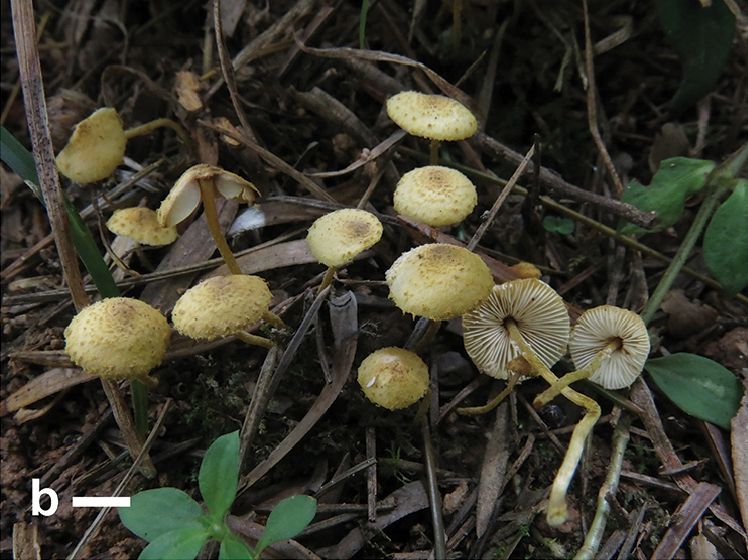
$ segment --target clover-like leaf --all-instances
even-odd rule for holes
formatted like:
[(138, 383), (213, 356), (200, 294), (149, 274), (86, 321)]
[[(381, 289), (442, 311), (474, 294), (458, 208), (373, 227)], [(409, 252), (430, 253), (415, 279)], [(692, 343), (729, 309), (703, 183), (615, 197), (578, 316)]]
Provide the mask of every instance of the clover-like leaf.
[(199, 485), (201, 493), (212, 516), (216, 519), (222, 519), (228, 511), (235, 498), (238, 485), (239, 467), (239, 432), (235, 431), (221, 436), (214, 441), (208, 449), (204, 457), (199, 473)]
[(302, 495), (296, 495), (283, 500), (275, 506), (267, 520), (265, 529), (256, 547), (256, 553), (258, 557), (262, 550), (273, 543), (293, 538), (305, 529), (314, 517), (316, 513), (317, 502), (313, 497)]
[(140, 492), (132, 496), (130, 508), (118, 508), (119, 518), (127, 528), (138, 536), (149, 542), (162, 535), (196, 521), (204, 515), (201, 506), (183, 491), (170, 487), (164, 487)]
[(138, 560), (188, 560), (196, 558), (202, 547), (209, 537), (209, 533), (205, 526), (199, 522), (195, 521), (187, 524), (179, 528), (163, 534), (151, 541), (143, 550), (139, 556)]

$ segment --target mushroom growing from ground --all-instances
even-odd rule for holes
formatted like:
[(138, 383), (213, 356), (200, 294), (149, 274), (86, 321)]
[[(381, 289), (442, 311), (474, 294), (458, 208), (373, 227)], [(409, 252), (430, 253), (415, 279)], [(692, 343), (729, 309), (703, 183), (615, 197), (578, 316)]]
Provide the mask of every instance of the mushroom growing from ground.
[(440, 321), (465, 314), (479, 305), (489, 294), (494, 284), (492, 275), (487, 266), (479, 256), (464, 248), (455, 245), (435, 243), (419, 246), (401, 255), (395, 261), (385, 275), (390, 291), (390, 297), (401, 310), (407, 313), (423, 316), (435, 321)]
[(171, 332), (165, 317), (156, 309), (136, 298), (114, 297), (105, 299), (84, 308), (74, 318), (64, 332), (66, 342), (65, 351), (76, 364), (89, 373), (111, 380), (134, 379), (152, 387), (157, 382), (147, 374), (163, 360)]
[(367, 398), (372, 402), (390, 410), (405, 408), (415, 403), (425, 395), (429, 384), (428, 368), (418, 355), (410, 351), (396, 347), (387, 347), (375, 351), (362, 361), (358, 370), (358, 382)]
[(246, 332), (246, 328), (264, 319), (268, 322), (277, 326), (283, 326), (282, 320), (268, 310), (272, 295), (265, 281), (257, 276), (240, 274), (212, 277), (189, 289), (178, 299), (172, 312), (172, 321), (175, 328), (179, 333), (192, 339), (210, 341), (233, 335), (247, 343), (269, 348), (274, 344), (269, 339)]
[(161, 204), (157, 212), (158, 221), (163, 226), (176, 226), (195, 212), (202, 202), (208, 228), (218, 249), (231, 273), (238, 275), (243, 274), (224, 236), (219, 223), (215, 203), (217, 193), (228, 199), (234, 199), (251, 205), (259, 194), (257, 188), (250, 182), (235, 174), (216, 166), (205, 164), (198, 164), (187, 169), (179, 178)]
[(173, 243), (177, 238), (177, 231), (175, 227), (164, 227), (157, 220), (156, 212), (146, 207), (131, 207), (133, 208), (117, 209), (106, 223), (106, 227), (115, 234), (130, 238), (138, 243), (153, 246), (163, 246)]
[(431, 165), (414, 169), (404, 174), (398, 183), (393, 198), (395, 211), (407, 217), (433, 227), (449, 226), (463, 221), (473, 210), (477, 203), (477, 195), (475, 185), (463, 174), (457, 170), (441, 166)]
[(328, 266), (327, 272), (318, 290), (320, 292), (330, 284), (337, 269), (351, 261), (360, 253), (376, 244), (381, 238), (383, 230), (382, 224), (377, 217), (369, 212), (358, 209), (342, 209), (327, 214), (317, 219), (309, 229), (306, 239), (311, 252), (318, 262)]
[(450, 141), (463, 140), (475, 134), (477, 130), (477, 121), (472, 112), (459, 102), (446, 96), (426, 94), (413, 91), (405, 91), (397, 94), (387, 100), (386, 107), (388, 115), (400, 128), (413, 135), (426, 138), (431, 140), (430, 153), (430, 164), (435, 165), (438, 160), (438, 149), (440, 141)]

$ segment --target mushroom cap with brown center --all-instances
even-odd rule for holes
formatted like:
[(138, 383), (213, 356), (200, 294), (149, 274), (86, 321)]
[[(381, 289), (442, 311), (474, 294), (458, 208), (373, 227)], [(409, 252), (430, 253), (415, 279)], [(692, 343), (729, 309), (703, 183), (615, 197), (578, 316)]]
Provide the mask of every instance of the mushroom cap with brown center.
[(134, 207), (116, 210), (106, 223), (107, 228), (117, 235), (128, 237), (142, 244), (153, 246), (161, 246), (173, 243), (177, 237), (177, 231), (175, 227), (164, 227), (158, 222), (155, 211), (145, 207)]
[(507, 320), (513, 320), (525, 341), (547, 367), (552, 367), (565, 352), (569, 338), (570, 321), (563, 299), (547, 284), (537, 279), (530, 278), (510, 281), (493, 287), (489, 297), (477, 308), (462, 317), (464, 345), (468, 354), (478, 369), (489, 376), (501, 379), (508, 379), (507, 364), (522, 354), (511, 340), (506, 325)]
[(176, 226), (197, 210), (201, 202), (201, 196), (200, 181), (213, 181), (216, 189), (220, 195), (227, 199), (235, 199), (242, 203), (253, 204), (259, 192), (253, 184), (238, 175), (225, 170), (219, 167), (207, 164), (197, 164), (186, 170), (177, 180), (157, 211), (158, 222), (165, 226)]
[(449, 141), (462, 140), (474, 135), (477, 130), (477, 120), (470, 110), (456, 100), (444, 96), (427, 94), (413, 91), (406, 91), (395, 95), (387, 100), (386, 107), (388, 115), (400, 128), (413, 135), (439, 141)]
[(612, 342), (619, 344), (609, 357), (604, 360), (598, 369), (589, 379), (607, 389), (620, 389), (630, 386), (641, 373), (650, 350), (650, 341), (646, 326), (639, 315), (629, 310), (609, 305), (603, 305), (585, 311), (578, 319), (572, 331), (569, 343), (569, 350), (575, 367), (581, 369), (590, 363), (598, 353)]
[(342, 209), (327, 214), (317, 219), (309, 229), (306, 239), (312, 254), (319, 262), (329, 267), (340, 267), (351, 261), (359, 254), (377, 243), (381, 238), (383, 230), (382, 224), (376, 216), (366, 211), (358, 209)]
[(402, 254), (385, 274), (390, 292), (389, 296), (402, 311), (439, 321), (464, 314), (478, 306), (489, 294), (494, 283), (491, 273), (479, 256), (464, 248), (455, 245), (434, 243), (420, 246)]
[(165, 317), (156, 309), (138, 299), (122, 297), (114, 297), (105, 299), (86, 307), (77, 314), (64, 332), (66, 342), (65, 351), (75, 363), (89, 373), (110, 379), (135, 379), (145, 377), (148, 372), (161, 363), (165, 354), (171, 332)]
[(367, 398), (372, 402), (387, 409), (392, 410), (404, 408), (416, 402), (425, 395), (429, 382), (428, 368), (418, 355), (405, 349), (394, 347), (387, 347), (375, 351), (362, 361), (358, 370), (358, 382)]
[(265, 281), (258, 276), (238, 274), (212, 277), (189, 289), (178, 299), (172, 312), (172, 321), (175, 328), (180, 334), (196, 340), (213, 340), (234, 334), (260, 321), (268, 308), (272, 295)]
[(91, 183), (109, 177), (122, 162), (125, 154), (126, 140), (122, 122), (116, 110), (112, 108), (101, 108), (85, 119), (77, 124), (68, 143), (57, 156), (56, 163), (58, 170), (68, 178), (81, 184)]
[(433, 227), (447, 226), (461, 222), (472, 212), (477, 203), (477, 195), (475, 185), (463, 174), (457, 170), (441, 166), (430, 165), (414, 169), (404, 174), (398, 183), (394, 195), (394, 207), (396, 212), (410, 218)]

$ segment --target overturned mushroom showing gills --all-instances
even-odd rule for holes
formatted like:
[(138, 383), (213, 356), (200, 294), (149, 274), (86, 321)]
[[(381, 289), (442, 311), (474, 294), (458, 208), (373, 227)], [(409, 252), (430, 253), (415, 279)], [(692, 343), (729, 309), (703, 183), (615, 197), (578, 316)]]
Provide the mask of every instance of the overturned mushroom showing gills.
[(158, 209), (157, 216), (159, 223), (163, 226), (176, 226), (195, 212), (202, 202), (208, 228), (227, 266), (232, 274), (241, 274), (241, 270), (224, 236), (219, 223), (214, 199), (218, 195), (244, 203), (253, 204), (259, 192), (253, 184), (239, 176), (216, 166), (205, 164), (198, 164), (185, 171), (176, 182)]
[(114, 234), (130, 238), (139, 243), (151, 246), (163, 246), (173, 243), (177, 237), (177, 229), (172, 226), (163, 227), (157, 220), (156, 212), (146, 207), (133, 207), (116, 210), (106, 223), (107, 228)]
[(395, 95), (387, 100), (386, 107), (389, 117), (401, 128), (410, 134), (431, 140), (430, 162), (433, 166), (437, 163), (439, 142), (463, 140), (474, 135), (477, 130), (477, 120), (470, 110), (456, 100), (444, 96), (427, 94), (413, 91), (406, 91)]
[(66, 177), (81, 184), (91, 183), (109, 177), (123, 161), (127, 142), (121, 119), (114, 108), (101, 108), (85, 119), (77, 124), (68, 143), (57, 156), (56, 163), (58, 170)]
[(405, 408), (420, 400), (426, 393), (429, 382), (428, 368), (418, 355), (405, 349), (394, 347), (388, 347), (377, 350), (364, 359), (358, 369), (358, 382), (367, 398), (372, 402), (390, 410)]
[(466, 249), (455, 245), (435, 243), (419, 246), (403, 254), (397, 259), (386, 273), (385, 277), (390, 290), (390, 297), (401, 310), (407, 313), (423, 316), (435, 321), (441, 321), (467, 313), (479, 305), (489, 294), (493, 285), (493, 278), (487, 266), (477, 255)]
[(441, 166), (431, 165), (411, 170), (403, 175), (396, 188), (393, 199), (395, 211), (407, 217), (433, 227), (449, 226), (463, 221), (473, 210), (477, 203), (477, 194), (475, 186), (466, 176), (457, 170)]
[(274, 324), (282, 324), (278, 318), (268, 310), (272, 295), (265, 281), (257, 276), (242, 274), (212, 277), (186, 291), (176, 303), (172, 312), (172, 321), (176, 330), (181, 334), (193, 339), (210, 341), (233, 335), (248, 343), (268, 348), (272, 346), (272, 342), (266, 338), (248, 333), (244, 330), (263, 319)]
[(376, 216), (366, 211), (358, 209), (342, 209), (327, 214), (317, 219), (309, 229), (306, 239), (311, 252), (318, 262), (328, 266), (328, 270), (319, 288), (320, 292), (329, 285), (337, 269), (353, 260), (360, 253), (376, 244), (381, 238), (383, 230), (382, 224)]
[(151, 386), (156, 382), (147, 374), (163, 360), (170, 336), (170, 330), (166, 319), (158, 310), (137, 299), (122, 297), (115, 297), (102, 300), (85, 308), (78, 313), (64, 332), (66, 342), (65, 351), (76, 364), (89, 373), (111, 380), (139, 380)]

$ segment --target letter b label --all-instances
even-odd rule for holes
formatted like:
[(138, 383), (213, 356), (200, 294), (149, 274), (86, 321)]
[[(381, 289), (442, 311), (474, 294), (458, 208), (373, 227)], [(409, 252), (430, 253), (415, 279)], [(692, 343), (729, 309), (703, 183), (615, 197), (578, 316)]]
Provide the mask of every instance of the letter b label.
[[(47, 516), (53, 515), (57, 509), (59, 501), (56, 492), (49, 488), (44, 488), (40, 489), (40, 480), (36, 478), (32, 478), (32, 515), (36, 516), (40, 515)], [(46, 494), (49, 498), (50, 504), (47, 508), (43, 508), (40, 503), (40, 499), (43, 494)]]

